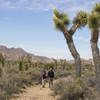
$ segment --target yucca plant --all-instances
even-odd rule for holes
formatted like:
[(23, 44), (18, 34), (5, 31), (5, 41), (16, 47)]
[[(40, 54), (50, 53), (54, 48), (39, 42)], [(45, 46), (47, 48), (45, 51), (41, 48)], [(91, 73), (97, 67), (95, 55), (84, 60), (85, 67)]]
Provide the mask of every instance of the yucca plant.
[(87, 13), (82, 11), (81, 11), (78, 13), (77, 14), (75, 18), (74, 17), (73, 25), (69, 31), (68, 29), (68, 25), (69, 27), (70, 22), (69, 18), (67, 14), (58, 12), (57, 9), (55, 9), (53, 10), (54, 14), (53, 18), (54, 24), (56, 29), (60, 30), (63, 34), (65, 38), (68, 45), (70, 51), (75, 60), (76, 68), (76, 77), (80, 77), (81, 75), (81, 63), (80, 56), (76, 49), (73, 41), (73, 37), (72, 37), (74, 34), (76, 30), (77, 29), (86, 25), (87, 23)]
[(97, 4), (96, 3), (92, 12), (88, 17), (88, 27), (90, 28), (91, 32), (91, 46), (93, 59), (96, 69), (96, 75), (98, 84), (98, 88), (100, 92), (100, 54), (98, 46), (99, 33), (100, 25), (100, 3)]

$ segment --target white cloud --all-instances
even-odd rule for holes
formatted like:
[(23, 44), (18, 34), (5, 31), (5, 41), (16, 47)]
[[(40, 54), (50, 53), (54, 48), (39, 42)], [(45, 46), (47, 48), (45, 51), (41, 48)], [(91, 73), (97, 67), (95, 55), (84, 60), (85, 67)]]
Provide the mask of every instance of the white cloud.
[(5, 1), (7, 2), (3, 1), (1, 2), (0, 3), (0, 7), (6, 7), (10, 6), (11, 2), (9, 1)]
[(79, 1), (81, 0), (0, 0), (0, 7), (4, 8), (15, 9), (15, 8), (18, 9), (25, 9), (33, 11), (37, 10), (42, 11), (46, 11), (50, 10), (55, 7), (59, 9), (60, 10), (68, 11), (71, 12), (69, 11), (74, 12), (79, 10), (83, 10), (83, 9), (87, 10), (89, 9), (91, 5), (96, 4), (94, 3), (99, 2), (99, 0), (95, 0), (95, 1), (88, 0), (88, 1), (83, 3), (83, 0)]

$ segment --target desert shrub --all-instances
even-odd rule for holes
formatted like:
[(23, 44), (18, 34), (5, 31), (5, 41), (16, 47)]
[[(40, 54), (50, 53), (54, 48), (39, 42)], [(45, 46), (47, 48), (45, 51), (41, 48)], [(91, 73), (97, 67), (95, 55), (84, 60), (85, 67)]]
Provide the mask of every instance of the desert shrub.
[(94, 71), (95, 70), (95, 66), (94, 66), (91, 64), (85, 64), (83, 65), (82, 66), (82, 70), (85, 71)]
[(84, 83), (82, 78), (80, 77), (76, 79), (76, 83), (80, 85), (84, 85), (82, 84)]
[(19, 62), (17, 63), (12, 64), (12, 62), (9, 62), (10, 67), (9, 65), (9, 67), (7, 66), (9, 64), (6, 64), (6, 66), (3, 68), (2, 75), (0, 78), (0, 100), (9, 100), (10, 97), (14, 94), (22, 92), (21, 90), (27, 86), (29, 86), (33, 84), (40, 83), (41, 69), (39, 68), (29, 67), (27, 70), (19, 71), (19, 66), (18, 68)]
[(85, 77), (95, 76), (95, 74), (96, 76), (95, 71), (89, 71), (85, 73)]
[(72, 64), (67, 64), (66, 69), (67, 70), (71, 70), (72, 69), (74, 65)]
[(55, 83), (53, 89), (52, 89), (55, 95), (61, 94), (63, 92), (65, 84), (65, 81), (62, 81), (61, 79)]
[(96, 82), (97, 84), (96, 77), (97, 76), (91, 76), (87, 77), (84, 79), (87, 85), (87, 86), (96, 88)]
[(90, 100), (94, 100), (94, 95), (92, 90), (88, 87), (87, 86), (84, 82), (82, 78), (78, 78), (78, 79), (72, 82), (73, 81), (69, 81), (61, 80), (56, 83), (55, 84), (53, 90), (55, 94), (61, 96), (57, 99), (60, 100), (86, 100), (84, 99)]
[(67, 76), (71, 75), (73, 74), (69, 71), (64, 70), (64, 71), (57, 69), (57, 71), (55, 73), (55, 78), (60, 78), (69, 77)]
[(7, 95), (4, 94), (6, 94), (4, 90), (3, 92), (0, 88), (0, 100), (7, 100)]
[(27, 63), (25, 63), (24, 66), (25, 71), (27, 71), (29, 67), (29, 64)]

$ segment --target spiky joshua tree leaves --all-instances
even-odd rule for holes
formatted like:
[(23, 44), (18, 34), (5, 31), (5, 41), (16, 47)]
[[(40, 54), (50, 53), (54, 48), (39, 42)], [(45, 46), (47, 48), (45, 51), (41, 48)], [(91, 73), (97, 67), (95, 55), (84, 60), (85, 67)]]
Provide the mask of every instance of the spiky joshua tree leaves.
[(80, 77), (81, 75), (81, 63), (80, 56), (76, 49), (73, 41), (73, 37), (72, 37), (77, 29), (82, 27), (86, 25), (87, 23), (87, 13), (83, 11), (81, 11), (78, 13), (77, 14), (73, 21), (73, 25), (68, 31), (68, 26), (70, 23), (70, 22), (69, 18), (67, 14), (58, 12), (57, 9), (52, 10), (54, 11), (53, 21), (54, 21), (55, 28), (61, 31), (63, 34), (65, 38), (68, 45), (70, 51), (75, 60), (76, 68), (76, 77)]
[(96, 69), (96, 74), (98, 86), (99, 88), (98, 88), (100, 92), (100, 55), (100, 54), (98, 46), (99, 31), (100, 29), (100, 3), (97, 4), (96, 3), (91, 14), (89, 14), (88, 19), (88, 27), (90, 28), (91, 32), (91, 38), (90, 42), (91, 44), (92, 54), (94, 62)]

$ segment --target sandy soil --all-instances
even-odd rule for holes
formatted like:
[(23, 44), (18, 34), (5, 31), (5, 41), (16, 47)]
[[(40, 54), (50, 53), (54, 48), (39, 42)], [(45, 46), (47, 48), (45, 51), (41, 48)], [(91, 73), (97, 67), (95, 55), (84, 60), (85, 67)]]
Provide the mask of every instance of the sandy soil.
[(27, 88), (26, 88), (24, 93), (18, 95), (18, 98), (9, 99), (12, 100), (55, 100), (57, 99), (53, 96), (51, 96), (52, 92), (52, 91), (53, 90), (49, 89), (48, 84), (49, 83), (47, 83), (45, 88), (42, 88), (41, 85), (32, 86)]

